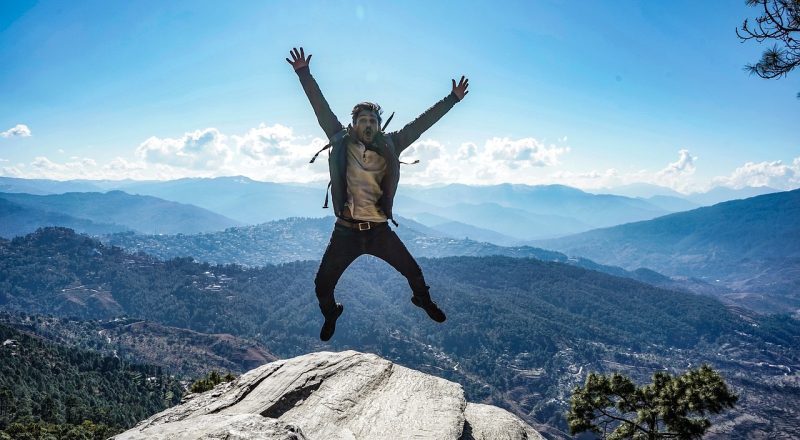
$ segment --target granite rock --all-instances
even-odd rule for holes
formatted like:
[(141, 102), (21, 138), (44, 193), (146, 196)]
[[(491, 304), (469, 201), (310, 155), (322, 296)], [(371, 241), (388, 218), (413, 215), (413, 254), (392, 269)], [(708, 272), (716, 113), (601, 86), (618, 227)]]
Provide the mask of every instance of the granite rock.
[(245, 373), (233, 382), (222, 384), (205, 393), (187, 395), (181, 404), (146, 419), (133, 428), (114, 437), (118, 440), (159, 439), (222, 439), (309, 440), (412, 439), (472, 440), (493, 439), (502, 440), (543, 439), (540, 435), (522, 420), (502, 409), (486, 405), (467, 404), (461, 385), (395, 364), (378, 356), (351, 351), (339, 352), (320, 352), (269, 363)]

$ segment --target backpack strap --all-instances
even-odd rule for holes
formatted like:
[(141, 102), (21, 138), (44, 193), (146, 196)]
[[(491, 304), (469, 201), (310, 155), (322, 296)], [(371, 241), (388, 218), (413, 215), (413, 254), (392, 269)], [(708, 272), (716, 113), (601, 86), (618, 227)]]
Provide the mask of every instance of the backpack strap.
[(380, 130), (383, 132), (385, 132), (385, 130), (388, 125), (391, 121), (395, 113), (394, 111), (387, 120), (385, 124), (384, 124), (382, 129)]
[(330, 206), (328, 206), (329, 202), (329, 193), (332, 183), (332, 181), (329, 181), (329, 182), (326, 189), (326, 194), (324, 204), (322, 208), (325, 209), (326, 209)]
[(312, 158), (309, 163), (314, 163), (316, 159), (323, 151), (332, 147), (332, 143), (329, 143), (326, 145), (321, 149), (317, 152), (315, 154)]

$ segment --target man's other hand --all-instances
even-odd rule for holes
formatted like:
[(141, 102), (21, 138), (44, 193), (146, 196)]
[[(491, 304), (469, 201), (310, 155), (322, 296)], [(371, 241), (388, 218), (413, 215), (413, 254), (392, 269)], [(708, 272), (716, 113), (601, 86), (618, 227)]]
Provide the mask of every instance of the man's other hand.
[(468, 92), (467, 87), (468, 89), (468, 80), (462, 74), (462, 76), (457, 86), (454, 79), (452, 79), (452, 93), (454, 93), (460, 101), (465, 97)]
[(296, 71), (300, 69), (309, 65), (312, 56), (310, 53), (306, 59), (305, 55), (304, 50), (301, 46), (299, 50), (295, 47), (290, 53), (292, 60), (286, 58), (287, 62), (292, 65), (293, 69)]

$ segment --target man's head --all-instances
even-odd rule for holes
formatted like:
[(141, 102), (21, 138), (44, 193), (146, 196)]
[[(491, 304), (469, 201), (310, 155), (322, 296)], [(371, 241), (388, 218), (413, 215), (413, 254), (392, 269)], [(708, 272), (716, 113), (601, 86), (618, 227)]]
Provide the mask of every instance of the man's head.
[(353, 108), (352, 115), (352, 124), (358, 139), (362, 142), (366, 144), (372, 143), (376, 134), (380, 131), (381, 117), (382, 111), (379, 105), (371, 102), (363, 102), (358, 104)]

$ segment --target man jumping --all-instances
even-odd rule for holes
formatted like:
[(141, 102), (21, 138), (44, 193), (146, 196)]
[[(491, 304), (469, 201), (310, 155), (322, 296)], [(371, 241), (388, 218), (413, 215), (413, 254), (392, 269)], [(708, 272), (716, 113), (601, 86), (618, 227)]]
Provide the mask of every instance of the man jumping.
[(389, 228), (388, 221), (393, 220), (392, 207), (399, 180), (399, 155), (467, 94), (468, 81), (463, 75), (458, 84), (452, 79), (452, 92), (399, 131), (384, 134), (381, 129), (382, 111), (379, 105), (369, 102), (358, 103), (352, 110), (352, 123), (345, 128), (331, 110), (309, 68), (310, 54), (306, 57), (302, 46), (299, 51), (295, 47), (290, 53), (292, 59), (286, 58), (297, 74), (319, 122), (330, 142), (329, 169), (331, 181), (330, 188), (334, 213), (337, 218), (334, 229), (315, 278), (316, 294), (325, 320), (320, 333), (320, 340), (327, 341), (333, 336), (337, 319), (343, 313), (343, 305), (335, 302), (334, 289), (343, 272), (359, 255), (368, 254), (384, 260), (406, 277), (413, 293), (412, 303), (426, 311), (430, 318), (439, 323), (446, 321), (445, 314), (432, 299), (420, 268), (395, 232)]

